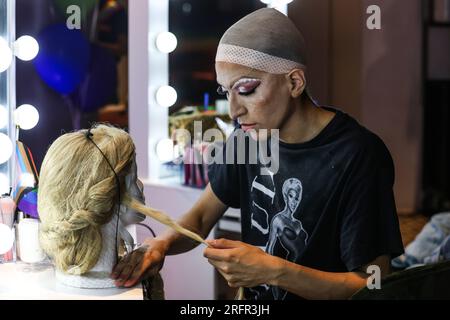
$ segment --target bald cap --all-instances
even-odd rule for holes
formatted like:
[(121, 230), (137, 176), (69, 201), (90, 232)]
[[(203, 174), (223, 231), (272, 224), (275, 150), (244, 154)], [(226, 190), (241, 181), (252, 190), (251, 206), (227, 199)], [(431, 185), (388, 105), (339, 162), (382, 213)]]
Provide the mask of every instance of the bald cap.
[(249, 67), (258, 70), (274, 74), (280, 74), (287, 73), (296, 68), (305, 68), (306, 64), (305, 53), (305, 45), (303, 37), (300, 32), (289, 18), (277, 10), (272, 8), (264, 8), (255, 11), (244, 17), (231, 26), (223, 35), (219, 43), (216, 56), (216, 62), (226, 62), (233, 63)]

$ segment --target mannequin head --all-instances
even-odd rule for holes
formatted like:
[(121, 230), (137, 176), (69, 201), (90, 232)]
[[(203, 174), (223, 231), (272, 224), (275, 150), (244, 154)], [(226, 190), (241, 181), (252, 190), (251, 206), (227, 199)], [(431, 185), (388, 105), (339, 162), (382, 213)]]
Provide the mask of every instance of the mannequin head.
[[(65, 274), (82, 275), (91, 270), (101, 271), (109, 273), (116, 262), (116, 233), (123, 234), (125, 225), (141, 221), (146, 217), (120, 204), (120, 221), (118, 215), (119, 198), (123, 200), (126, 194), (141, 202), (145, 201), (137, 178), (135, 158), (135, 148), (131, 137), (123, 130), (104, 125), (99, 125), (91, 130), (91, 142), (86, 136), (86, 130), (64, 134), (51, 145), (45, 157), (41, 168), (38, 199), (38, 208), (41, 220), (40, 235), (41, 246), (54, 262), (57, 271)], [(118, 189), (116, 174), (120, 185)]]

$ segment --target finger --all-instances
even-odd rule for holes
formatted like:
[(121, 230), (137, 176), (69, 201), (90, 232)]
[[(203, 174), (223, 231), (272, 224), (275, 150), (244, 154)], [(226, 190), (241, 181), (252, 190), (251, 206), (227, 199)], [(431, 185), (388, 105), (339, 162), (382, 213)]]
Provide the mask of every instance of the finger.
[(225, 280), (226, 281), (228, 282), (230, 276), (226, 273), (219, 269), (216, 270), (222, 275), (222, 276)]
[(120, 274), (117, 278), (115, 282), (116, 286), (124, 286), (125, 283), (129, 278), (135, 267), (134, 265), (128, 265), (126, 266), (125, 266)]
[(125, 287), (128, 287), (133, 286), (143, 278), (146, 273), (150, 276), (153, 271), (154, 268), (146, 268), (142, 262), (141, 264), (137, 265), (126, 282), (124, 284)]
[(224, 249), (217, 249), (209, 247), (205, 248), (205, 249), (203, 254), (206, 258), (219, 261), (228, 261), (230, 258), (230, 254), (228, 250)]
[(238, 247), (242, 246), (242, 242), (240, 241), (235, 241), (227, 239), (221, 238), (222, 239), (207, 240), (208, 245), (214, 248), (221, 249), (229, 249)]
[(227, 274), (228, 275), (232, 273), (233, 271), (232, 266), (228, 263), (220, 261), (208, 259), (208, 262), (212, 265), (220, 272), (223, 274)]
[(117, 279), (121, 273), (122, 273), (124, 268), (130, 263), (132, 254), (128, 254), (121, 259), (113, 269), (110, 276), (114, 279)]

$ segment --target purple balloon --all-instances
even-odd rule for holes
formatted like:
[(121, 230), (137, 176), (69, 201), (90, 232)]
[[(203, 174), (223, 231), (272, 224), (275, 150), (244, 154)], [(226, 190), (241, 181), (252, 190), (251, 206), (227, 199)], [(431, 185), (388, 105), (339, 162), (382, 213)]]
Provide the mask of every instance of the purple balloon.
[(107, 103), (114, 96), (117, 86), (117, 70), (116, 61), (113, 55), (107, 50), (97, 45), (92, 44), (90, 49), (91, 55), (91, 59), (88, 71), (85, 77), (79, 86), (73, 94), (72, 98), (78, 108), (83, 112), (93, 112)]

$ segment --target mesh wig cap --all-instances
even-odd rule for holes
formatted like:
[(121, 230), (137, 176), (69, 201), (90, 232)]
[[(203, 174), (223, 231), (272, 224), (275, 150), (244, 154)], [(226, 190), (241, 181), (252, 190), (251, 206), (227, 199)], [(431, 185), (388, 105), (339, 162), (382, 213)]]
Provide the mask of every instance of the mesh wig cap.
[(241, 65), (265, 72), (275, 74), (282, 74), (290, 72), (293, 68), (305, 68), (306, 64), (305, 57), (305, 46), (303, 36), (290, 19), (286, 16), (277, 10), (272, 8), (264, 8), (253, 12), (239, 20), (226, 31), (220, 40), (216, 56), (216, 62), (227, 62)]

